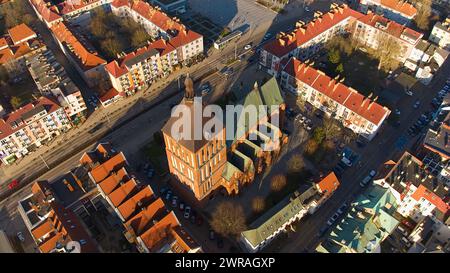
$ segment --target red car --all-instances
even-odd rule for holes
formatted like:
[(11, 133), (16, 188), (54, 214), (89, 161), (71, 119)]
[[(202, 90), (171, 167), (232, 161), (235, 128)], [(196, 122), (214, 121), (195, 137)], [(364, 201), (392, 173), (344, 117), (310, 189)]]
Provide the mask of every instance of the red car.
[(13, 180), (13, 181), (8, 184), (8, 188), (10, 189), (14, 189), (14, 188), (18, 187), (19, 183), (20, 182), (16, 179)]

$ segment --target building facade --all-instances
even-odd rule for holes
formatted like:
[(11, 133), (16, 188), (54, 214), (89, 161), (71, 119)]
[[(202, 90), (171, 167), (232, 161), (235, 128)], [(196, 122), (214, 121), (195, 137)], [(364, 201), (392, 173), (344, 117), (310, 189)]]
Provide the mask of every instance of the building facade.
[(414, 18), (417, 14), (417, 10), (413, 5), (406, 1), (402, 0), (361, 0), (359, 8), (362, 12), (366, 13), (370, 10), (400, 24), (409, 24)]
[(390, 113), (389, 109), (380, 105), (374, 100), (366, 98), (353, 89), (346, 86), (340, 82), (327, 76), (322, 72), (292, 57), (282, 70), (280, 84), (285, 90), (300, 97), (305, 101), (341, 122), (346, 127), (369, 140), (371, 140), (377, 133)]
[(438, 45), (442, 48), (448, 50), (450, 50), (450, 17), (441, 22), (437, 22), (434, 26), (430, 35), (429, 40)]
[(9, 113), (0, 120), (0, 150), (2, 163), (10, 164), (51, 139), (70, 129), (72, 125), (63, 108), (58, 103), (47, 97), (42, 97), (37, 100), (22, 107), (13, 112)]

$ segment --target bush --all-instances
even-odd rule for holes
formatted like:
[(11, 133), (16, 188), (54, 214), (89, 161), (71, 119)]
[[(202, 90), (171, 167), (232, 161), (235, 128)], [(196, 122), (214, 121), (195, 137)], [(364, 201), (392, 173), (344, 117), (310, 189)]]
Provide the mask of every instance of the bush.
[(286, 185), (287, 184), (286, 177), (283, 175), (279, 174), (279, 175), (274, 176), (271, 181), (271, 187), (272, 191), (278, 192), (282, 190)]
[(259, 213), (263, 211), (265, 207), (265, 201), (263, 197), (259, 196), (256, 196), (252, 201), (252, 209), (255, 213)]

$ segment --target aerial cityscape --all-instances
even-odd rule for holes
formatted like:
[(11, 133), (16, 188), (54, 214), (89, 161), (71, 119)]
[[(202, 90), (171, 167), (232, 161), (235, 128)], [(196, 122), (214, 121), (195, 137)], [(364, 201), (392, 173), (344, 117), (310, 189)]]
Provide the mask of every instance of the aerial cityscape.
[[(171, 253), (234, 254), (323, 253), (450, 253), (450, 0), (0, 0), (0, 253)], [(170, 266), (209, 268), (215, 262), (183, 259)], [(264, 256), (266, 260), (246, 261), (253, 267), (269, 267), (278, 260)], [(241, 259), (236, 266), (246, 267)], [(225, 267), (236, 267), (232, 262)]]

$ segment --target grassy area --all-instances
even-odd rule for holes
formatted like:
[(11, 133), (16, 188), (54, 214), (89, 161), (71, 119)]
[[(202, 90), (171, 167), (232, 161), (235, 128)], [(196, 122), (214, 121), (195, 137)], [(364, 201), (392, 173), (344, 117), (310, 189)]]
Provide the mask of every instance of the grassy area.
[(88, 37), (94, 46), (98, 49), (102, 56), (104, 56), (109, 59), (113, 59), (116, 58), (117, 54), (123, 52), (129, 52), (146, 45), (151, 38), (143, 26), (128, 18), (124, 19), (118, 17), (111, 13), (106, 13), (102, 8), (98, 8), (94, 11), (94, 15), (87, 29), (89, 33)]
[(346, 58), (346, 54), (341, 54), (341, 62), (343, 66), (343, 70), (340, 74), (336, 71), (338, 65), (330, 62), (326, 56), (321, 62), (315, 64), (320, 64), (317, 68), (321, 70), (329, 76), (333, 78), (339, 75), (341, 79), (345, 77), (344, 83), (348, 86), (353, 88), (367, 97), (371, 93), (378, 96), (382, 90), (381, 84), (387, 76), (387, 74), (378, 70), (378, 60), (361, 51), (356, 50)]
[(157, 143), (157, 141), (153, 140), (144, 148), (144, 153), (145, 155), (152, 164), (158, 174), (161, 175), (167, 172), (168, 171), (167, 164), (166, 154), (164, 148), (164, 144)]

